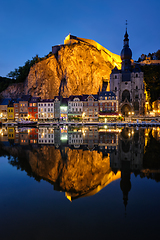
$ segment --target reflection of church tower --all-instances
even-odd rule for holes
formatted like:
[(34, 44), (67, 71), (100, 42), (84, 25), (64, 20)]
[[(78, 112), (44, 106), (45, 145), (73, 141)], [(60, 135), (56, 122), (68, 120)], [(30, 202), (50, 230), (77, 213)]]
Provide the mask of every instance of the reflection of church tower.
[(119, 112), (128, 117), (129, 113), (136, 114), (143, 114), (144, 110), (144, 105), (145, 99), (144, 94), (143, 73), (140, 68), (137, 64), (135, 65), (132, 59), (132, 52), (130, 48), (129, 47), (129, 39), (127, 29), (126, 27), (126, 31), (124, 37), (123, 44), (123, 48), (121, 52), (121, 58), (122, 62), (121, 69), (120, 71), (116, 66), (112, 71), (112, 72), (110, 76), (110, 91), (113, 91), (116, 95), (117, 99), (119, 102)]
[(128, 194), (131, 189), (131, 183), (130, 179), (131, 173), (134, 173), (135, 175), (139, 174), (143, 167), (144, 144), (144, 131), (143, 129), (137, 130), (133, 128), (123, 128), (121, 133), (119, 134), (117, 151), (111, 153), (110, 158), (111, 164), (110, 164), (112, 171), (116, 172), (120, 170), (121, 170), (121, 179), (120, 186), (123, 193), (123, 200), (125, 207), (126, 208), (128, 201)]
[(121, 168), (122, 166), (121, 173), (121, 179), (120, 186), (123, 193), (123, 201), (125, 206), (125, 210), (127, 205), (128, 199), (128, 194), (131, 188), (130, 175), (130, 162), (128, 161), (122, 161), (122, 165)]

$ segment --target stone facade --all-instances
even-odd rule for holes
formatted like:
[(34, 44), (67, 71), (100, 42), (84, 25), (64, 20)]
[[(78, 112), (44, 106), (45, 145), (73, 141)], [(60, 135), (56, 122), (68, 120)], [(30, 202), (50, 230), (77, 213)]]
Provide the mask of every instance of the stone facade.
[(114, 91), (112, 92), (116, 94), (117, 99), (119, 103), (118, 110), (122, 115), (127, 116), (131, 114), (142, 115), (144, 114), (144, 107), (145, 101), (144, 88), (143, 77), (143, 73), (140, 68), (139, 65), (131, 66), (131, 61), (132, 53), (130, 48), (129, 47), (129, 42), (127, 30), (126, 31), (124, 38), (124, 46), (121, 52), (121, 56), (122, 62), (121, 70), (119, 70), (115, 67), (112, 71), (112, 72), (110, 76), (110, 91)]

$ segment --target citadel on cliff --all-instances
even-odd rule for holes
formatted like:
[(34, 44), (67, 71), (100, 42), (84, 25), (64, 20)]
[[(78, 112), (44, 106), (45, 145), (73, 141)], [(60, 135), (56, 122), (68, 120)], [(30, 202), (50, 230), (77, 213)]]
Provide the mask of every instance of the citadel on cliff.
[[(11, 114), (11, 107), (13, 116), (9, 119), (15, 119), (15, 111), (17, 116), (16, 118), (23, 117), (31, 119), (32, 114), (31, 113), (33, 110), (33, 120), (44, 120), (54, 118), (58, 113), (57, 118), (63, 118), (68, 119), (69, 115), (76, 117), (85, 118), (90, 121), (97, 120), (100, 118), (106, 118), (113, 114), (115, 118), (119, 113), (124, 116), (135, 115), (143, 115), (145, 110), (145, 99), (143, 77), (143, 73), (138, 65), (133, 66), (132, 53), (131, 49), (129, 47), (129, 40), (127, 31), (127, 27), (126, 29), (123, 48), (121, 52), (121, 56), (114, 54), (99, 44), (92, 40), (77, 37), (69, 34), (64, 40), (64, 44), (52, 47), (52, 56), (36, 64), (31, 68), (28, 76), (24, 84), (19, 87), (15, 86), (10, 86), (2, 93), (1, 93), (4, 98), (9, 97), (14, 100), (12, 105), (10, 100), (9, 105), (5, 107), (6, 110), (1, 111), (2, 106), (0, 106), (0, 114), (7, 116), (7, 111)], [(20, 93), (23, 95), (30, 96), (30, 101), (26, 102), (28, 112), (22, 113), (19, 102), (24, 101), (23, 99), (17, 100)], [(45, 107), (48, 101), (52, 102), (52, 107), (53, 113), (49, 112), (46, 114), (46, 108)], [(36, 109), (29, 110), (29, 106), (33, 105), (33, 98), (42, 100), (34, 102)], [(64, 101), (67, 108), (65, 113), (61, 112)], [(14, 110), (14, 104), (19, 104), (18, 108)], [(93, 104), (88, 102), (92, 100)], [(78, 107), (81, 102), (81, 108)], [(79, 103), (75, 103), (75, 101), (79, 101)], [(57, 106), (57, 101), (59, 102)]]

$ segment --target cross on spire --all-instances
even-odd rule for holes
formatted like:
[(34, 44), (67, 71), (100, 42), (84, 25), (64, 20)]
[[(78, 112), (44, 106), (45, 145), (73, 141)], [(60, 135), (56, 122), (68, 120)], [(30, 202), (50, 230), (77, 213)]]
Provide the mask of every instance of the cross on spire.
[(127, 29), (127, 27), (128, 23), (126, 19), (126, 25), (125, 23), (126, 27), (126, 31)]

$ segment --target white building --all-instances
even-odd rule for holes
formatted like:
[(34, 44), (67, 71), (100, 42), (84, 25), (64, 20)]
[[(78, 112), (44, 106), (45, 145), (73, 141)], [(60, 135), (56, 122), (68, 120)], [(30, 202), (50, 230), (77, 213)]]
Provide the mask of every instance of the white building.
[(42, 101), (41, 99), (39, 103), (38, 101), (38, 119), (41, 120), (53, 120), (54, 116), (54, 100), (52, 99), (42, 99)]
[(72, 95), (69, 97), (68, 104), (68, 117), (73, 118), (75, 118), (82, 117), (83, 111), (83, 97), (80, 95)]

